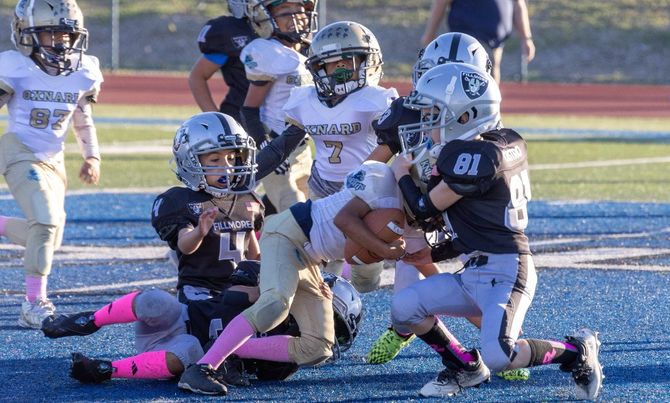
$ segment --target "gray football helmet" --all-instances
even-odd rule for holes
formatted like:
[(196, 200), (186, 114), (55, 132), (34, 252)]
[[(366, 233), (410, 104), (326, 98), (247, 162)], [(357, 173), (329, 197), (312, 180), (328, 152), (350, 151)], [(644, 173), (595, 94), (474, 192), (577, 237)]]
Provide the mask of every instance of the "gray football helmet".
[[(318, 27), (318, 23), (316, 9), (316, 4), (318, 0), (245, 0), (246, 5), (245, 12), (252, 28), (259, 37), (267, 39), (273, 37), (293, 43), (308, 42), (312, 32), (316, 31)], [(271, 8), (287, 2), (296, 3), (303, 5), (305, 9), (305, 14), (309, 21), (306, 28), (301, 30), (296, 29), (290, 32), (283, 32), (279, 30), (279, 27), (271, 12)], [(293, 13), (294, 21), (297, 17), (298, 13)]]
[(420, 51), (418, 59), (413, 68), (413, 74), (412, 78), (413, 84), (415, 87), (419, 79), (426, 71), (435, 66), (447, 63), (464, 63), (476, 66), (488, 73), (491, 72), (492, 64), (486, 51), (477, 39), (467, 34), (456, 32), (450, 32), (439, 36), (428, 44), (425, 48)]
[[(441, 146), (454, 139), (469, 140), (480, 134), (500, 127), (500, 111), (501, 95), (497, 83), (487, 72), (475, 66), (461, 63), (449, 63), (434, 67), (423, 74), (417, 83), (415, 88), (405, 100), (404, 107), (422, 111), (422, 121), (414, 124), (401, 125), (398, 130), (404, 155), (411, 155), (416, 161), (428, 150), (433, 154), (439, 153)], [(439, 129), (439, 143), (434, 144), (433, 133)]]
[[(219, 112), (205, 112), (196, 115), (185, 121), (177, 131), (173, 143), (173, 161), (176, 166), (174, 171), (178, 179), (189, 188), (196, 191), (203, 190), (216, 197), (222, 197), (227, 194), (248, 193), (255, 188), (255, 174), (257, 170), (256, 157), (256, 146), (254, 141), (234, 118)], [(198, 156), (220, 150), (234, 150), (239, 152), (232, 166), (223, 165), (217, 166), (203, 166)], [(206, 176), (219, 176), (218, 181), (222, 187), (207, 185)]]
[[(12, 41), (17, 50), (26, 56), (32, 57), (38, 66), (48, 74), (53, 75), (68, 74), (80, 68), (83, 54), (87, 50), (88, 38), (88, 32), (84, 27), (84, 17), (75, 0), (21, 0), (17, 4), (12, 25)], [(68, 40), (63, 42), (55, 41), (58, 33), (65, 33)], [(50, 40), (46, 43), (40, 42), (40, 36), (45, 33), (49, 35)]]
[(343, 352), (351, 347), (358, 333), (363, 313), (363, 307), (360, 295), (350, 282), (343, 278), (328, 272), (322, 272), (323, 279), (329, 286), (333, 294), (333, 305), (335, 324), (335, 332), (338, 352)]
[[(377, 85), (382, 77), (382, 67), (383, 63), (381, 48), (374, 34), (366, 27), (359, 23), (348, 21), (341, 21), (327, 25), (316, 34), (310, 46), (306, 66), (312, 75), (319, 98), (325, 100), (336, 98), (351, 93), (368, 85)], [(331, 75), (327, 74), (325, 67), (326, 63), (339, 61), (346, 58), (353, 58), (353, 70), (338, 68)], [(357, 71), (358, 79), (352, 79)]]

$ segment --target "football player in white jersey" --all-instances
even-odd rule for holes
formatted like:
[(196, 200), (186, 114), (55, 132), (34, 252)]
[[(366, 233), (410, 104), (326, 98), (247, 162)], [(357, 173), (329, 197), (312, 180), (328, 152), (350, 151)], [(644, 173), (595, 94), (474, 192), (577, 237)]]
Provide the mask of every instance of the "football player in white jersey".
[[(361, 218), (369, 211), (379, 208), (403, 208), (400, 194), (391, 170), (386, 164), (374, 161), (368, 161), (345, 178), (343, 190), (322, 199), (298, 203), (283, 212), (268, 218), (260, 240), (261, 260), (260, 296), (256, 302), (231, 321), (209, 350), (198, 363), (187, 368), (179, 381), (179, 388), (207, 394), (226, 394), (225, 386), (210, 375), (229, 356), (237, 351), (243, 351), (245, 357), (281, 362), (293, 362), (299, 365), (315, 365), (328, 359), (332, 354), (332, 348), (335, 342), (335, 332), (330, 291), (323, 281), (320, 270), (320, 262), (344, 258), (345, 235), (361, 245), (368, 245), (369, 250), (382, 258), (397, 259), (405, 254), (403, 239), (388, 244), (379, 239), (366, 227)], [(265, 332), (284, 320), (290, 312), (300, 327), (300, 337), (281, 335), (254, 339), (250, 337), (257, 332)], [(343, 212), (354, 213), (353, 218)]]
[[(248, 0), (246, 12), (251, 26), (259, 37), (245, 46), (240, 55), (250, 84), (241, 112), (244, 127), (261, 148), (266, 141), (282, 133), (286, 125), (282, 108), (288, 99), (291, 90), (295, 87), (311, 84), (311, 77), (304, 64), (306, 58), (302, 53), (316, 24), (315, 0)], [(288, 160), (262, 181), (267, 197), (279, 213), (297, 202), (306, 200), (311, 153), (305, 142), (289, 155)]]
[(89, 34), (84, 27), (83, 15), (75, 0), (20, 0), (16, 7), (12, 30), (12, 41), (17, 49), (0, 53), (0, 107), (7, 104), (9, 119), (7, 132), (0, 139), (0, 169), (14, 198), (24, 213), (26, 219), (0, 216), (0, 235), (6, 236), (11, 242), (25, 246), (26, 295), (18, 321), (20, 326), (39, 329), (43, 319), (54, 313), (55, 307), (47, 296), (47, 278), (51, 270), (54, 251), (61, 245), (65, 217), (64, 205), (66, 182), (63, 150), (68, 127), (72, 124), (84, 161), (78, 175), (85, 184), (97, 184), (100, 174), (100, 156), (96, 131), (92, 118), (91, 103), (95, 102), (103, 79), (97, 58), (85, 54)]

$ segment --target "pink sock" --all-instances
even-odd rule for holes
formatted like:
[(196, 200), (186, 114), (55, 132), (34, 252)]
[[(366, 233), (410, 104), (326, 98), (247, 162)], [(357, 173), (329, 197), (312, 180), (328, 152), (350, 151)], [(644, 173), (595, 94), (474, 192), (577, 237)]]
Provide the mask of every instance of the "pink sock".
[(140, 291), (137, 291), (126, 295), (101, 308), (94, 313), (94, 323), (99, 327), (110, 324), (119, 323), (127, 323), (136, 321), (136, 316), (133, 311), (133, 301)]
[(0, 216), (0, 236), (1, 236), (5, 234), (5, 230), (6, 224), (9, 218), (9, 217), (4, 216)]
[(115, 378), (154, 379), (166, 379), (174, 377), (167, 367), (166, 351), (152, 351), (112, 362), (113, 372), (111, 377)]
[(204, 356), (198, 362), (198, 364), (210, 364), (213, 368), (218, 368), (225, 359), (254, 335), (254, 330), (251, 325), (243, 315), (239, 314), (231, 321)]
[(32, 303), (36, 301), (37, 299), (46, 300), (47, 298), (46, 290), (47, 286), (47, 276), (35, 276), (25, 275), (26, 299)]
[(342, 277), (348, 280), (351, 280), (351, 268), (350, 264), (345, 261), (344, 263), (343, 261), (342, 272)]
[(260, 359), (278, 362), (292, 362), (289, 356), (288, 346), (290, 340), (294, 337), (285, 335), (279, 335), (275, 336), (258, 338), (251, 338), (236, 350), (235, 349), (235, 354), (242, 358)]

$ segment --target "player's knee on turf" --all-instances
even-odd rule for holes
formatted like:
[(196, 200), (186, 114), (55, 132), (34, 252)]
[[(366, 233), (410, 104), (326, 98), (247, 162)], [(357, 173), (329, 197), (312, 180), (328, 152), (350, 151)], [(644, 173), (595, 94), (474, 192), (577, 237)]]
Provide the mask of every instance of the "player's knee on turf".
[(493, 372), (498, 372), (504, 370), (510, 366), (515, 344), (515, 340), (507, 337), (501, 337), (490, 341), (482, 341), (481, 352), (482, 359), (487, 367)]
[(56, 241), (58, 237), (58, 227), (54, 225), (48, 225), (39, 223), (35, 223), (29, 226), (27, 241), (26, 242), (25, 264), (28, 274), (39, 276), (46, 276), (50, 274), (55, 248)]
[(322, 363), (332, 356), (332, 343), (328, 342), (327, 340), (307, 335), (300, 335), (302, 336), (292, 339), (292, 340), (296, 355), (295, 359), (297, 364), (302, 365), (316, 365)]
[(351, 265), (351, 283), (358, 292), (363, 293), (374, 291), (379, 287), (381, 280), (381, 273), (383, 269), (383, 262), (379, 262), (375, 263), (362, 265)]
[(392, 301), (391, 314), (393, 326), (398, 330), (411, 330), (412, 327), (421, 323), (426, 317), (426, 316), (420, 313), (420, 303), (418, 294), (412, 288), (405, 288), (394, 295)]
[(182, 304), (177, 301), (178, 300), (165, 291), (158, 289), (152, 289), (139, 293), (136, 297), (134, 303), (134, 308), (137, 319), (148, 327), (157, 328), (166, 328), (170, 326), (180, 318), (182, 311)]
[(271, 330), (285, 320), (288, 315), (290, 306), (290, 301), (288, 297), (274, 290), (269, 290), (262, 293), (254, 305), (245, 311), (245, 317), (250, 321), (257, 331), (262, 333)]

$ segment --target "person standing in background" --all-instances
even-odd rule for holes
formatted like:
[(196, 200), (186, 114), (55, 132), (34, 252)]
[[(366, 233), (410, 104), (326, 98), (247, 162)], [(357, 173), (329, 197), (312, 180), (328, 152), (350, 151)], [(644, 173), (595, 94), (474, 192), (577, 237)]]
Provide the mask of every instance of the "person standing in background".
[(526, 62), (532, 61), (535, 55), (535, 47), (532, 36), (526, 1), (522, 0), (433, 0), (430, 13), (421, 42), (423, 48), (437, 36), (439, 24), (443, 19), (448, 6), (447, 24), (450, 31), (456, 31), (468, 34), (476, 38), (488, 49), (492, 63), (491, 75), (499, 84), (501, 77), (500, 67), (504, 43), (515, 29), (520, 37), (521, 54)]

